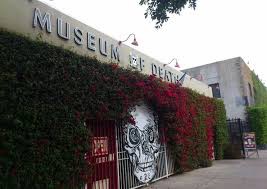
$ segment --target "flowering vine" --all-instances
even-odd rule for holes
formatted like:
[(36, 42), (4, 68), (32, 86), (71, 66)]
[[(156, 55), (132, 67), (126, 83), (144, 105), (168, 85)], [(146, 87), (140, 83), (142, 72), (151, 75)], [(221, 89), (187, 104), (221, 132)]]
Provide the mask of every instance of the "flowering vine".
[(104, 64), (94, 59), (80, 56), (69, 51), (40, 42), (33, 41), (21, 36), (4, 31), (0, 31), (0, 61), (1, 65), (0, 80), (1, 89), (0, 110), (0, 154), (4, 157), (0, 159), (0, 188), (29, 188), (33, 186), (40, 188), (77, 188), (83, 184), (88, 177), (92, 174), (87, 155), (91, 145), (88, 141), (91, 135), (90, 130), (84, 126), (84, 122), (89, 119), (105, 119), (119, 120), (123, 123), (135, 123), (130, 113), (133, 107), (140, 102), (146, 102), (157, 114), (161, 137), (161, 142), (166, 142), (168, 149), (175, 161), (177, 171), (184, 171), (203, 166), (209, 166), (213, 155), (213, 145), (217, 153), (221, 154), (223, 146), (222, 138), (218, 136), (223, 132), (215, 132), (219, 129), (225, 130), (221, 114), (226, 114), (222, 102), (200, 95), (193, 91), (174, 84), (164, 82), (154, 76), (145, 76), (136, 71), (119, 68), (117, 64)]

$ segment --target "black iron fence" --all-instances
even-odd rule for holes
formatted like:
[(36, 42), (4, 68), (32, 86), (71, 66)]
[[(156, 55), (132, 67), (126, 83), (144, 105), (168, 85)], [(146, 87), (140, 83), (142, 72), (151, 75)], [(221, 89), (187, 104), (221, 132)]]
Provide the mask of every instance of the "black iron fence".
[(233, 149), (237, 151), (236, 153), (240, 153), (242, 152), (241, 156), (244, 156), (245, 154), (244, 148), (243, 145), (243, 141), (242, 137), (244, 132), (251, 132), (251, 129), (248, 123), (248, 121), (239, 119), (228, 119), (227, 122), (229, 134), (229, 139), (231, 144), (233, 148)]

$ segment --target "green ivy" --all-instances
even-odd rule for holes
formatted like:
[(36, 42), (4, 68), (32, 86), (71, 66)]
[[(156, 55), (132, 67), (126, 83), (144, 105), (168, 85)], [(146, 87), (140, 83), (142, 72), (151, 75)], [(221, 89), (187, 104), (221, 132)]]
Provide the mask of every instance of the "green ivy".
[(267, 105), (267, 90), (266, 86), (262, 83), (258, 76), (253, 72), (251, 72), (252, 74), (253, 85), (254, 89), (254, 93), (255, 105), (258, 106)]
[(263, 106), (261, 107), (250, 107), (247, 109), (248, 113), (249, 124), (251, 125), (252, 129), (256, 134), (256, 140), (258, 145), (266, 145), (267, 143), (267, 106)]
[(130, 109), (141, 101), (145, 101), (158, 113), (160, 125), (167, 129), (166, 136), (170, 150), (176, 162), (176, 169), (181, 171), (211, 165), (212, 145), (213, 137), (215, 137), (215, 144), (216, 158), (220, 159), (226, 141), (226, 119), (223, 103), (196, 93), (191, 90), (183, 88), (173, 84), (168, 84), (154, 77), (147, 76), (134, 71), (120, 68), (115, 64), (104, 64), (95, 59), (78, 55), (70, 51), (38, 41), (33, 41), (13, 33), (0, 30), (0, 150), (0, 188), (79, 188), (92, 173), (85, 155), (90, 149), (90, 142), (91, 131), (84, 125), (85, 119), (98, 119), (121, 120), (124, 124), (130, 120)]
[(214, 140), (215, 146), (215, 159), (223, 159), (224, 155), (224, 151), (226, 147), (229, 142), (228, 130), (226, 120), (226, 112), (225, 107), (223, 101), (219, 100), (216, 100), (215, 105), (216, 103), (215, 124), (215, 142)]

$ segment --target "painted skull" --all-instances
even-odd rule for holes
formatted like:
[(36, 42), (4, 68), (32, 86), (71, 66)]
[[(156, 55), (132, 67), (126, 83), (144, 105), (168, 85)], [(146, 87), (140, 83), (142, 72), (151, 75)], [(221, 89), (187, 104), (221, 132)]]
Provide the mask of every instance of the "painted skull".
[(159, 152), (160, 145), (159, 142), (158, 127), (155, 122), (154, 115), (149, 110), (146, 106), (142, 105), (143, 106), (136, 106), (135, 110), (131, 113), (135, 120), (136, 125), (129, 124), (125, 126), (124, 131), (124, 139), (125, 143), (124, 147), (128, 153), (131, 162), (134, 170), (134, 174), (137, 178), (137, 179), (143, 183), (147, 183), (153, 179), (156, 173), (156, 167), (157, 163), (156, 162)]

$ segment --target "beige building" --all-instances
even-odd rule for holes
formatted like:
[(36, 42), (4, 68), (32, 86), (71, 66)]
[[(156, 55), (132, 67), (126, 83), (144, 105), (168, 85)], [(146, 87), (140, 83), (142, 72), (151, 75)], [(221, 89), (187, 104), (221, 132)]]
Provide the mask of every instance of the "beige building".
[(110, 62), (117, 63), (122, 67), (134, 69), (149, 75), (153, 74), (165, 81), (175, 83), (179, 81), (182, 82), (182, 86), (187, 87), (207, 96), (212, 96), (211, 87), (195, 79), (190, 79), (190, 77), (182, 72), (148, 56), (124, 44), (118, 44), (119, 41), (76, 20), (36, 0), (2, 0), (0, 3), (0, 28), (4, 29), (25, 35), (31, 38), (41, 40), (65, 48), (69, 49), (79, 54), (96, 58), (103, 62), (110, 63)]
[(182, 70), (192, 77), (200, 80), (212, 87), (213, 95), (215, 98), (219, 98), (223, 100), (225, 105), (228, 118), (235, 118), (246, 119), (246, 107), (254, 104), (254, 96), (253, 83), (251, 73), (251, 71), (244, 61), (241, 57), (234, 58), (216, 62), (210, 64)]

